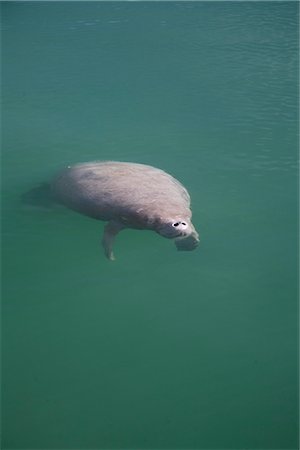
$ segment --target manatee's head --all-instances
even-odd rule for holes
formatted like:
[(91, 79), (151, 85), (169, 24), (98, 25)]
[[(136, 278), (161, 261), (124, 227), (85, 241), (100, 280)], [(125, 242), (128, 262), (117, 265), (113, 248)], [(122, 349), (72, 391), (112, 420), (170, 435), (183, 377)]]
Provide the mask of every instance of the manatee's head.
[(170, 239), (174, 239), (175, 244), (178, 250), (183, 251), (187, 251), (194, 250), (197, 246), (199, 242), (199, 236), (190, 220), (188, 219), (182, 219), (175, 217), (177, 218), (165, 220), (159, 224), (157, 228), (157, 232), (162, 236)]

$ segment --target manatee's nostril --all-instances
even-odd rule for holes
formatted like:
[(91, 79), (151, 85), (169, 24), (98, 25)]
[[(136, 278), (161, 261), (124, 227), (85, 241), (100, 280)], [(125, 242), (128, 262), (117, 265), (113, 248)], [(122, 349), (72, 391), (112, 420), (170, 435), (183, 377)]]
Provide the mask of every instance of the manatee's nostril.
[(173, 224), (174, 227), (178, 227), (179, 225), (179, 223), (177, 222)]
[(186, 226), (186, 223), (184, 222), (182, 222), (181, 221), (182, 225)]

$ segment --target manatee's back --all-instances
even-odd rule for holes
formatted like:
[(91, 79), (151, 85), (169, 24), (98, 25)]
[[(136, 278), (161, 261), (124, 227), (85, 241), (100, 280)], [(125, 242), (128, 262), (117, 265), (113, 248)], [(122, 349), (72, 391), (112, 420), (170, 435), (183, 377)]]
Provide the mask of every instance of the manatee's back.
[(57, 199), (66, 206), (83, 214), (102, 220), (108, 220), (122, 216), (136, 215), (140, 212), (151, 217), (160, 216), (162, 212), (166, 215), (183, 214), (190, 215), (190, 199), (187, 190), (174, 178), (160, 169), (142, 164), (106, 161), (108, 162), (95, 162), (76, 165), (65, 170), (55, 178), (52, 184), (52, 189)]

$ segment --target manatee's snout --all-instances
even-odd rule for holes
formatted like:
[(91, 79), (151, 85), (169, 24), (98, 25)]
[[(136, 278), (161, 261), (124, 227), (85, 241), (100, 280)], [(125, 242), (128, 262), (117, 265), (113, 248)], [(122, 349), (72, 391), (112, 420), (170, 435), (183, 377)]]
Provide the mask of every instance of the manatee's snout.
[(178, 220), (171, 223), (172, 228), (175, 230), (175, 237), (180, 236), (186, 236), (190, 231), (189, 229), (190, 227), (188, 223), (184, 221)]
[(162, 236), (170, 239), (174, 239), (174, 242), (178, 250), (183, 251), (189, 251), (193, 250), (198, 246), (199, 242), (199, 236), (190, 220), (178, 219), (169, 220), (162, 224), (157, 231)]
[(194, 229), (189, 222), (190, 221), (178, 219), (174, 219), (174, 220), (167, 221), (162, 223), (158, 226), (157, 232), (162, 236), (167, 238), (174, 239), (172, 238), (184, 237), (190, 234)]
[(186, 237), (176, 238), (175, 240), (175, 244), (177, 248), (177, 250), (182, 251), (191, 251), (195, 249), (198, 246), (199, 242), (199, 238), (192, 234)]
[(177, 248), (177, 250), (182, 251), (191, 251), (195, 249), (198, 245), (200, 241), (198, 233), (196, 231), (192, 225), (191, 224), (192, 231), (188, 234), (180, 236), (176, 238), (175, 239), (175, 244)]

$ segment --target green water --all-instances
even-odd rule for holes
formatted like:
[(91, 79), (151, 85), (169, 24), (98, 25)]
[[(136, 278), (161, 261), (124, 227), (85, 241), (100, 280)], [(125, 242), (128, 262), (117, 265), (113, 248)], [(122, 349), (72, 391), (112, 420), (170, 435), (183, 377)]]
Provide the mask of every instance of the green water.
[[(3, 42), (2, 248), (3, 380), (3, 449), (297, 449), (297, 188), (298, 128), (297, 124), (298, 10), (297, 2), (107, 2), (2, 2)], [(194, 223), (201, 236), (201, 245), (195, 252), (178, 252), (172, 243), (149, 231), (122, 231), (115, 245), (116, 262), (106, 261), (99, 245), (104, 224), (63, 209), (47, 210), (28, 208), (20, 202), (21, 195), (68, 164), (97, 159), (109, 159), (147, 163), (168, 171), (185, 184), (191, 194)]]

